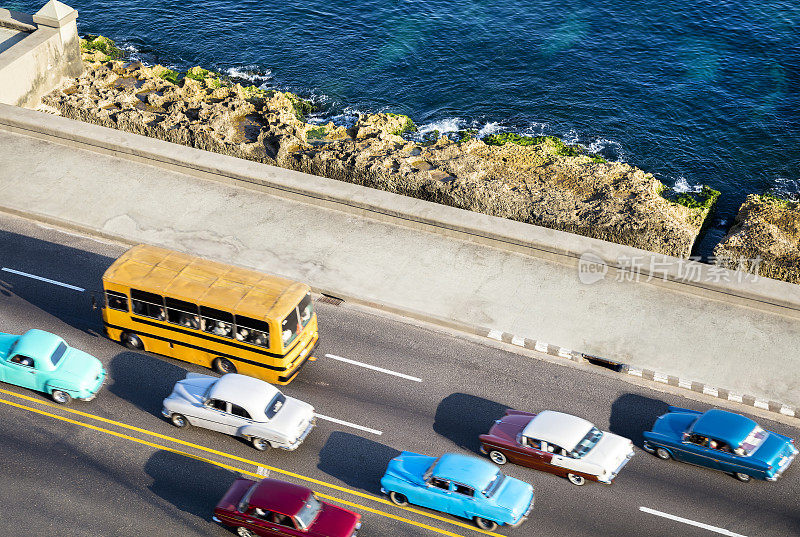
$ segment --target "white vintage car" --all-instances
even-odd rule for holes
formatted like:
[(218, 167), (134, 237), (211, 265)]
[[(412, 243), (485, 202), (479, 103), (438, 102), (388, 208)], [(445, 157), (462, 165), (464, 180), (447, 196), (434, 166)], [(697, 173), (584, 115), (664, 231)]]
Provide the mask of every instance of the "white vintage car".
[(162, 414), (177, 427), (182, 428), (189, 424), (248, 439), (256, 449), (264, 451), (270, 447), (293, 450), (299, 446), (316, 424), (314, 408), (309, 404), (284, 395), (274, 386), (258, 379), (234, 373), (227, 374), (219, 378), (195, 373), (188, 373), (185, 379), (177, 382), (171, 394), (163, 402)]
[(537, 414), (508, 409), (504, 417), (497, 420), (488, 433), (480, 436), (481, 452), (488, 454), (493, 462), (503, 465), (508, 461), (563, 476), (576, 485), (583, 485), (587, 479), (609, 484), (634, 455), (633, 444), (629, 439), (599, 429), (586, 420), (564, 413), (546, 410)]

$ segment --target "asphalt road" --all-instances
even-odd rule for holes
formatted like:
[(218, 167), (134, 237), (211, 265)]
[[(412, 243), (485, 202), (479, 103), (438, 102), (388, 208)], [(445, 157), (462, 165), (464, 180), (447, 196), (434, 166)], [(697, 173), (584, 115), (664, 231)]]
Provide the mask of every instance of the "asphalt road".
[[(641, 434), (670, 404), (701, 410), (720, 405), (753, 417), (765, 427), (800, 439), (797, 420), (774, 421), (748, 407), (738, 407), (697, 394), (685, 397), (678, 390), (615, 376), (605, 371), (421, 325), (363, 308), (317, 302), (321, 339), (314, 361), (283, 392), (312, 403), (320, 414), (351, 424), (345, 425), (323, 420), (296, 452), (258, 452), (240, 440), (197, 428), (177, 430), (160, 417), (161, 401), (188, 371), (212, 373), (187, 363), (150, 354), (132, 352), (103, 337), (98, 310), (91, 309), (91, 293), (99, 291), (101, 274), (125, 247), (44, 228), (19, 218), (0, 216), (0, 331), (19, 333), (33, 326), (59, 334), (70, 344), (98, 357), (109, 371), (109, 380), (97, 399), (64, 407), (50, 405), (44, 395), (0, 384), (0, 456), (2, 464), (0, 531), (3, 535), (231, 535), (210, 520), (211, 509), (239, 471), (255, 473), (256, 464), (269, 466), (271, 476), (305, 484), (365, 515), (362, 536), (480, 535), (472, 523), (423, 509), (405, 510), (381, 501), (378, 481), (390, 459), (405, 449), (435, 456), (450, 451), (477, 453), (477, 439), (507, 407), (529, 410), (554, 409), (578, 415), (641, 445)], [(504, 472), (534, 484), (537, 502), (530, 519), (518, 529), (499, 528), (495, 534), (543, 536), (694, 535), (793, 536), (800, 534), (800, 466), (797, 461), (779, 481), (740, 483), (726, 474), (674, 462), (664, 462), (640, 450), (611, 486), (590, 483), (579, 488), (556, 476), (506, 464)], [(337, 356), (407, 375), (402, 377), (325, 357)], [(712, 527), (701, 527), (641, 511), (643, 507)], [(17, 274), (7, 268), (85, 289), (75, 289)]]

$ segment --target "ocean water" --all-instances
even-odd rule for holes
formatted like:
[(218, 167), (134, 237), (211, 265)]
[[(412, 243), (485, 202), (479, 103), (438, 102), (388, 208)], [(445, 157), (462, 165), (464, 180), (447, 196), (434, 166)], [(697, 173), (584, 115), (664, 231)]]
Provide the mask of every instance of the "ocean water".
[[(770, 191), (800, 197), (800, 4), (788, 1), (629, 0), (608, 4), (579, 0), (503, 2), (492, 0), (315, 0), (271, 2), (248, 0), (123, 0), (103, 1), (73, 0), (65, 2), (79, 10), (79, 31), (109, 36), (136, 58), (181, 69), (197, 65), (245, 78), (265, 87), (294, 91), (322, 107), (316, 118), (348, 122), (356, 112), (392, 111), (409, 115), (423, 130), (479, 129), (482, 134), (505, 131), (553, 135), (584, 146), (608, 158), (637, 165), (678, 190), (693, 190), (706, 183), (723, 194), (699, 252), (707, 254), (726, 232), (746, 194)], [(33, 13), (46, 1), (0, 1), (1, 6)]]

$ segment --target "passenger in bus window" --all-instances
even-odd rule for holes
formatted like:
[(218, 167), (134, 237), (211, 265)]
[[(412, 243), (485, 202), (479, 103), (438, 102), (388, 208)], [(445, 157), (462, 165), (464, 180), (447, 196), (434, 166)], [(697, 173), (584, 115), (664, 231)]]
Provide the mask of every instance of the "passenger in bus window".
[(164, 307), (158, 307), (157, 314), (155, 318), (158, 320), (165, 320), (166, 316)]
[(261, 333), (260, 331), (255, 333), (255, 335), (253, 343), (257, 345), (264, 346), (268, 346), (266, 335), (262, 332)]
[(236, 339), (239, 341), (249, 341), (249, 337), (250, 333), (248, 329), (243, 327), (237, 327)]

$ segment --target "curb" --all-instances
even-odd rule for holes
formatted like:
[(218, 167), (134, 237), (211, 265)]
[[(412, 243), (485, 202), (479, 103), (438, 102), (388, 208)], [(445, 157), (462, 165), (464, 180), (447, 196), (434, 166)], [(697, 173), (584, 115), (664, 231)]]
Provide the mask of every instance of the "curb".
[(586, 354), (548, 343), (518, 336), (496, 330), (485, 329), (484, 337), (538, 351), (551, 355), (569, 359), (576, 362), (586, 362), (624, 374), (672, 386), (686, 389), (714, 397), (776, 413), (789, 417), (800, 417), (800, 410), (791, 407), (775, 401), (766, 401), (752, 396), (735, 393), (723, 388), (714, 387), (707, 384), (632, 366), (600, 357)]

